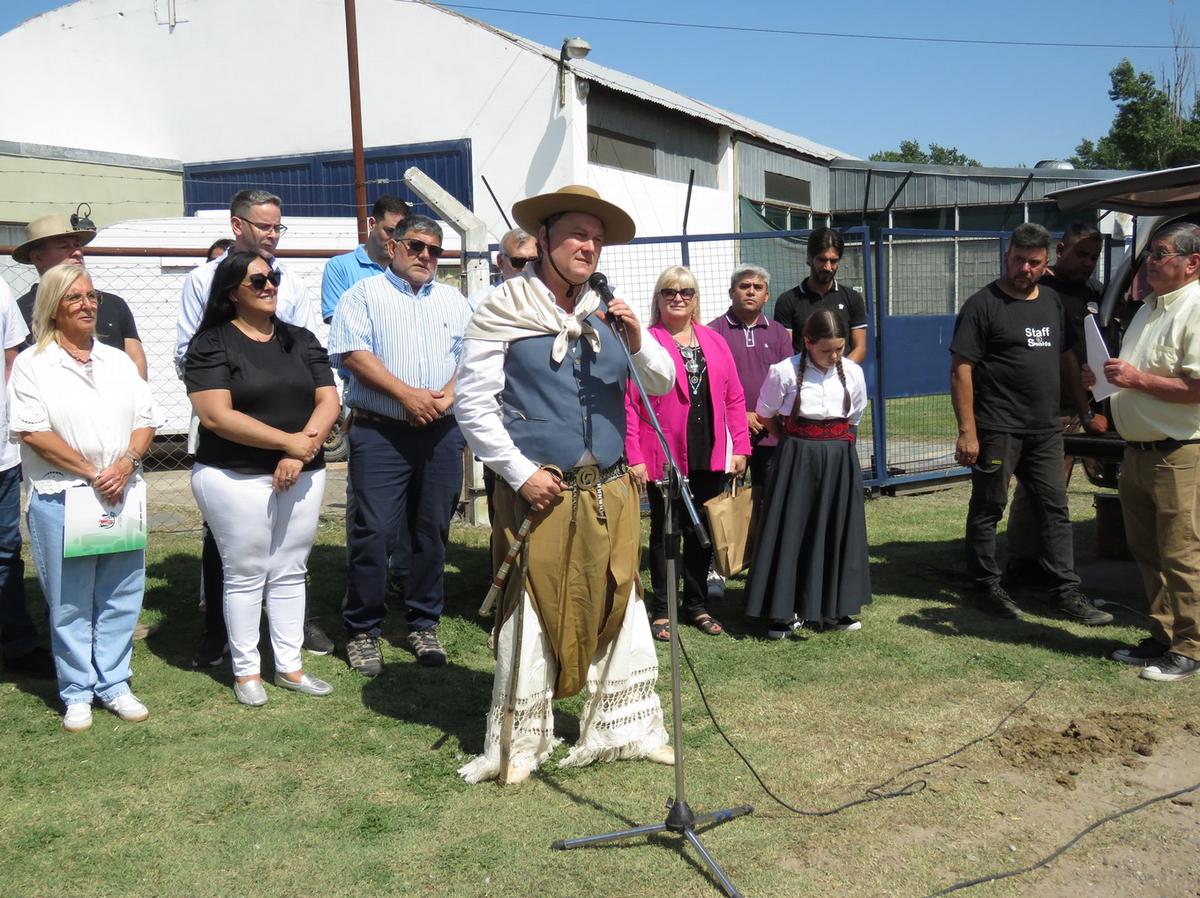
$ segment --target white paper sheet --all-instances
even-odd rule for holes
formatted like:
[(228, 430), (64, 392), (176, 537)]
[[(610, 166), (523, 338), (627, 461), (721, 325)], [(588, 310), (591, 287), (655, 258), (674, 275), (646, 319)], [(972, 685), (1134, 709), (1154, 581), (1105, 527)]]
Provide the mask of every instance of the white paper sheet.
[(1104, 375), (1104, 362), (1111, 358), (1094, 315), (1088, 315), (1085, 320), (1085, 329), (1087, 363), (1096, 378), (1096, 383), (1091, 389), (1092, 396), (1098, 401), (1105, 399), (1117, 392), (1121, 388), (1111, 385)]

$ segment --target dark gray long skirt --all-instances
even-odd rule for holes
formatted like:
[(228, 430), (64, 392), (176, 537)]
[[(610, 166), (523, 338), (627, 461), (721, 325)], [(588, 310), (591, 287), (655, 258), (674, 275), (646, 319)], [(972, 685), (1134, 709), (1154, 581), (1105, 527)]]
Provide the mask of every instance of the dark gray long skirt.
[(784, 622), (796, 615), (800, 620), (817, 621), (855, 615), (871, 600), (871, 594), (862, 477), (854, 443), (842, 440), (811, 440), (784, 434), (777, 450), (774, 470), (768, 484), (759, 539), (747, 589), (746, 615)]

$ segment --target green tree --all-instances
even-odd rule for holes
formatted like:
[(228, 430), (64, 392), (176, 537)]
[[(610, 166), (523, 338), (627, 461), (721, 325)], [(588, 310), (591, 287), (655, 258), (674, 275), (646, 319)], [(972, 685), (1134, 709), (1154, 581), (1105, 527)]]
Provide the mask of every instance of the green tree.
[(898, 150), (879, 151), (869, 156), (870, 161), (895, 162), (917, 164), (930, 164), (950, 166), (980, 166), (978, 161), (965, 155), (955, 147), (945, 147), (935, 143), (930, 143), (928, 152), (924, 151), (917, 140), (901, 140)]
[(1190, 104), (1183, 106), (1180, 80), (1161, 84), (1152, 74), (1135, 71), (1131, 61), (1125, 58), (1110, 74), (1111, 84), (1109, 96), (1119, 107), (1108, 133), (1095, 141), (1085, 138), (1077, 147), (1071, 161), (1080, 168), (1134, 169), (1153, 170), (1200, 158), (1200, 96), (1193, 94)]

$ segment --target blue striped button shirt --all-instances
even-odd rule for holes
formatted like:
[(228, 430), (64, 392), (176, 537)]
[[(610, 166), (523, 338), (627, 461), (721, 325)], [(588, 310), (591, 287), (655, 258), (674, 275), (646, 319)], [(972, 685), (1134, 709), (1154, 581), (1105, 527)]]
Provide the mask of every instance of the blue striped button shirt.
[[(454, 376), (461, 355), (463, 336), (473, 310), (466, 299), (456, 288), (430, 281), (414, 294), (410, 284), (389, 269), (382, 274), (361, 280), (346, 290), (337, 306), (331, 324), (328, 346), (331, 363), (343, 366), (341, 355), (355, 351), (367, 351), (377, 357), (391, 374), (411, 387), (439, 390)], [(408, 419), (399, 399), (369, 388), (351, 374), (348, 383), (346, 398), (347, 405), (399, 420)]]

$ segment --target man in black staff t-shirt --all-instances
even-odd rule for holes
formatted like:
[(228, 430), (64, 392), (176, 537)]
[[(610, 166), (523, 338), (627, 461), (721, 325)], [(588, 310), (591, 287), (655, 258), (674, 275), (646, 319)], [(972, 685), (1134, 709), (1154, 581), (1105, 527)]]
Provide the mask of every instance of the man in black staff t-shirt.
[[(13, 250), (14, 261), (33, 265), (40, 276), (57, 264), (66, 263), (84, 266), (83, 247), (97, 235), (92, 229), (79, 230), (72, 227), (64, 215), (51, 213), (34, 220), (26, 228), (26, 241)], [(101, 291), (96, 318), (96, 336), (101, 342), (123, 351), (131, 358), (143, 379), (147, 379), (147, 361), (132, 313), (125, 301), (117, 295)], [(17, 305), (31, 333), (24, 346), (33, 345), (32, 318), (37, 289), (36, 284), (17, 300)]]
[[(1084, 326), (1090, 304), (1099, 302), (1104, 286), (1092, 275), (1103, 250), (1103, 236), (1094, 223), (1079, 221), (1068, 225), (1057, 247), (1056, 261), (1040, 279), (1039, 285), (1052, 288), (1058, 295), (1074, 339), (1075, 353), (1081, 364), (1086, 361)], [(1046, 580), (1040, 564), (1041, 528), (1025, 488), (1018, 484), (1009, 513), (1008, 540), (1008, 558), (1004, 579), (1010, 589), (1014, 587), (1039, 588)], [(1064, 381), (1060, 400), (1061, 428), (1063, 435), (1076, 433), (1095, 416), (1090, 410), (1081, 419), (1068, 383)], [(1065, 484), (1069, 484), (1075, 460), (1074, 456), (1065, 456), (1063, 463)]]
[(836, 276), (844, 248), (844, 241), (840, 234), (829, 228), (818, 228), (810, 234), (807, 247), (807, 259), (811, 273), (800, 284), (782, 294), (775, 303), (773, 318), (791, 331), (793, 348), (797, 353), (803, 349), (803, 327), (809, 316), (818, 309), (829, 308), (841, 317), (846, 325), (850, 338), (845, 356), (860, 364), (865, 360), (867, 349), (867, 316), (865, 300), (857, 291), (838, 284)]
[[(1075, 341), (1057, 293), (1037, 282), (1046, 269), (1050, 236), (1042, 226), (1026, 222), (1012, 231), (1002, 277), (967, 299), (957, 317), (952, 345), (951, 395), (958, 424), (955, 460), (972, 468), (972, 490), (966, 524), (967, 570), (976, 583), (981, 603), (990, 611), (1015, 619), (1021, 612), (1001, 584), (1002, 572), (996, 558), (996, 529), (1007, 503), (1009, 482), (1013, 474), (1026, 487), (1042, 525), (1041, 562), (1049, 575), (1056, 611), (1086, 624), (1110, 623), (1113, 616), (1094, 607), (1082, 594), (1073, 559), (1073, 544), (1062, 465), (1063, 448), (1059, 410), (1060, 383), (1068, 387), (1081, 414), (1087, 411), (1087, 399), (1073, 347)], [(1087, 425), (1092, 432), (1103, 432), (1103, 423), (1095, 419)]]

